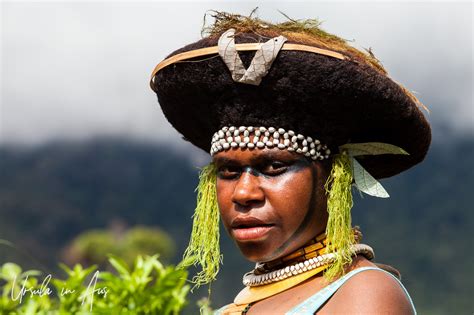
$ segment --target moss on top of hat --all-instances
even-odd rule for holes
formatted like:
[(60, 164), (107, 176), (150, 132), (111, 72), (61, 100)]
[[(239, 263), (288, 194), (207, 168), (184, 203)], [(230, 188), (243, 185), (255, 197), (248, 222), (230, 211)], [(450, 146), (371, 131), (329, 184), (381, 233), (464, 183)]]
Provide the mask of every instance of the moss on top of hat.
[(380, 62), (369, 49), (366, 53), (359, 50), (348, 44), (347, 41), (335, 35), (329, 33), (320, 28), (321, 22), (317, 19), (304, 19), (298, 20), (292, 19), (285, 14), (281, 12), (289, 21), (274, 24), (254, 16), (256, 9), (254, 9), (249, 16), (211, 10), (206, 13), (204, 17), (204, 24), (206, 21), (206, 16), (208, 15), (215, 19), (214, 24), (203, 27), (201, 34), (211, 36), (218, 36), (229, 29), (234, 28), (237, 33), (253, 33), (265, 38), (271, 38), (279, 35), (283, 35), (291, 41), (303, 44), (309, 44), (335, 51), (345, 54), (354, 59), (365, 62), (383, 74), (388, 74)]
[[(236, 36), (240, 33), (253, 33), (265, 39), (283, 35), (290, 41), (302, 44), (307, 44), (339, 52), (350, 57), (350, 59), (367, 64), (384, 75), (388, 76), (387, 72), (373, 53), (370, 48), (363, 52), (348, 44), (348, 41), (337, 36), (329, 33), (320, 28), (322, 22), (317, 19), (304, 19), (296, 20), (289, 17), (281, 11), (279, 12), (286, 17), (288, 21), (274, 24), (254, 16), (258, 8), (254, 8), (249, 16), (213, 10), (208, 11), (204, 16), (204, 25), (201, 33), (210, 37), (220, 36), (224, 32), (231, 28), (236, 29)], [(420, 102), (416, 96), (409, 90), (401, 84), (397, 83), (417, 106), (429, 112), (426, 106)], [(208, 15), (215, 19), (214, 24), (206, 26), (206, 17)]]

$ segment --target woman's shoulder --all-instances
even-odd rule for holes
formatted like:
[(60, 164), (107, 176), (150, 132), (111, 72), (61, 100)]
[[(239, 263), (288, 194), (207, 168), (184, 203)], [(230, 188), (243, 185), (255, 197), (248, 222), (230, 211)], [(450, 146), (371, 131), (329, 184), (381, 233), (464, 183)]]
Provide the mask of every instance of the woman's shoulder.
[[(276, 305), (283, 309), (288, 310), (287, 314), (312, 314), (316, 311), (320, 314), (377, 314), (381, 313), (396, 314), (411, 314), (415, 312), (408, 294), (396, 277), (381, 269), (364, 258), (356, 258), (344, 276), (329, 285), (325, 284), (322, 277), (315, 278), (291, 289), (258, 302), (250, 308), (249, 313), (263, 314), (265, 309), (272, 309), (275, 314)], [(248, 309), (248, 305), (237, 305), (232, 303), (220, 309), (216, 314), (240, 314), (244, 309)]]
[(373, 266), (359, 266), (350, 271), (351, 276), (335, 293), (322, 310), (340, 313), (358, 313), (363, 314), (374, 313), (413, 314), (413, 307), (410, 297), (401, 283), (396, 277), (387, 272)]

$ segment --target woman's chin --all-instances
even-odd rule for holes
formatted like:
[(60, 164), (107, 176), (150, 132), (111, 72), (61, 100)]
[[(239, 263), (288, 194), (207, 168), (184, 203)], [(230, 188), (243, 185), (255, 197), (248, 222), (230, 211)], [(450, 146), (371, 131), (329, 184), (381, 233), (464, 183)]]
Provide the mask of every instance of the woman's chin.
[(277, 247), (269, 244), (262, 243), (256, 242), (236, 242), (241, 252), (246, 259), (253, 262), (260, 262), (269, 261), (277, 258), (281, 256), (281, 254), (277, 252)]
[(241, 252), (246, 259), (253, 262), (266, 262), (277, 259), (284, 256), (289, 254), (302, 246), (289, 246), (283, 249), (278, 243), (273, 242), (269, 243), (270, 240), (258, 242), (243, 242), (235, 241)]
[(268, 257), (271, 253), (271, 248), (268, 246), (259, 242), (237, 242), (236, 240), (237, 245), (239, 248), (244, 257), (248, 260), (254, 262), (258, 262), (265, 261), (266, 257)]

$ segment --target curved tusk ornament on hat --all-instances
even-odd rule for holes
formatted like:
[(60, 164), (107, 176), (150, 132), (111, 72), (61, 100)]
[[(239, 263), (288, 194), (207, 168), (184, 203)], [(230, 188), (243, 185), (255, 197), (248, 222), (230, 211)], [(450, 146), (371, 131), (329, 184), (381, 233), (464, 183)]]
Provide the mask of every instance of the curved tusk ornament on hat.
[(262, 79), (268, 72), (271, 66), (287, 39), (283, 36), (280, 36), (273, 38), (262, 44), (256, 52), (249, 67), (246, 70), (239, 56), (236, 48), (234, 39), (235, 33), (235, 29), (229, 29), (221, 35), (218, 41), (219, 54), (225, 63), (232, 75), (232, 79), (236, 82), (255, 85), (259, 85)]

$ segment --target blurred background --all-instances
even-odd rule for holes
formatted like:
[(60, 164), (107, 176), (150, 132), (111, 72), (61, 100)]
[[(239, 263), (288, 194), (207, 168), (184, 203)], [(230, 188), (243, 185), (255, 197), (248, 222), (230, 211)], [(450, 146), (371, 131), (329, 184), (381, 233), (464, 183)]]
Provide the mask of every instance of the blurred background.
[[(323, 21), (322, 28), (348, 40), (357, 48), (371, 48), (393, 78), (414, 92), (431, 112), (426, 114), (432, 125), (433, 142), (425, 162), (393, 178), (381, 181), (392, 197), (385, 200), (355, 194), (354, 223), (362, 228), (365, 243), (374, 247), (377, 261), (398, 267), (420, 314), (473, 314), (473, 235), (474, 139), (472, 2), (287, 2), (270, 1), (170, 2), (27, 2), (3, 1), (1, 5), (0, 227), (0, 263), (11, 261), (60, 276), (57, 263), (104, 264), (104, 251), (119, 254), (128, 261), (138, 253), (161, 253), (161, 261), (176, 264), (187, 245), (195, 202), (198, 168), (208, 163), (210, 157), (185, 141), (166, 121), (148, 84), (149, 75), (156, 64), (172, 51), (200, 39), (205, 11), (212, 9), (248, 15), (256, 6), (259, 18), (277, 22), (286, 20), (279, 10), (294, 19), (317, 18)], [(254, 265), (244, 260), (222, 228), (224, 262), (218, 280), (212, 286), (212, 307), (230, 303), (242, 287), (240, 276)], [(196, 311), (195, 300), (208, 295), (206, 288), (193, 292), (187, 312), (191, 314)]]

